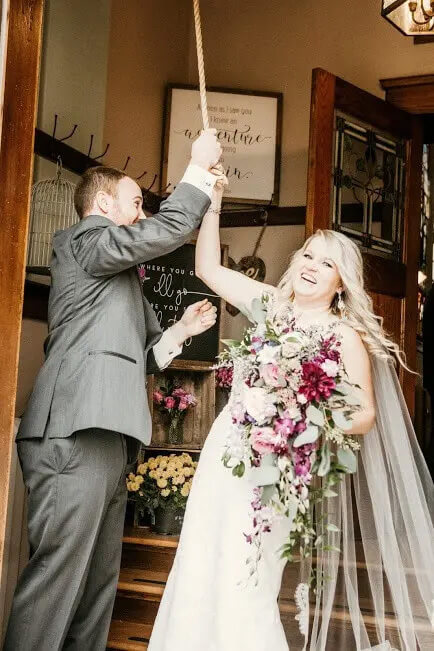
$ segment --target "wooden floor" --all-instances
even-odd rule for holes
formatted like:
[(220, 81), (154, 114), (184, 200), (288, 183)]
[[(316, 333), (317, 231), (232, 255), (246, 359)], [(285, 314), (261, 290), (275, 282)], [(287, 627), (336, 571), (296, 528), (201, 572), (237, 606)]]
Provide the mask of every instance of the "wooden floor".
[[(123, 543), (122, 563), (112, 621), (107, 648), (125, 651), (142, 651), (147, 648), (153, 625), (177, 548), (179, 538), (172, 536), (161, 536), (154, 534), (147, 528), (141, 529), (126, 528)], [(287, 565), (284, 573), (279, 603), (281, 616), (291, 651), (296, 651), (304, 646), (295, 618), (296, 608), (293, 596), (298, 580), (298, 564), (292, 563)], [(356, 648), (352, 634), (351, 622), (345, 608), (343, 592), (343, 573), (339, 572), (326, 651), (351, 651)], [(357, 561), (356, 565), (361, 608), (367, 630), (375, 644), (376, 636), (376, 623), (372, 611), (372, 604), (366, 565), (363, 561)], [(385, 622), (388, 636), (392, 645), (401, 648), (395, 622), (390, 613)], [(385, 613), (392, 612), (392, 606), (385, 592)], [(362, 549), (357, 547), (357, 558), (363, 558)]]

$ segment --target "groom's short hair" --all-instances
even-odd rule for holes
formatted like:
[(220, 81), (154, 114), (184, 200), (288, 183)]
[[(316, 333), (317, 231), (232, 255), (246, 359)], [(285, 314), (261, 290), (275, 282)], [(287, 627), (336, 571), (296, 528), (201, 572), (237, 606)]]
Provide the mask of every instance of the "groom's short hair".
[(96, 166), (88, 169), (82, 176), (76, 187), (74, 195), (74, 202), (76, 211), (81, 219), (91, 211), (97, 192), (102, 191), (106, 192), (114, 197), (117, 195), (117, 186), (120, 180), (127, 176), (124, 172), (118, 169), (104, 166)]

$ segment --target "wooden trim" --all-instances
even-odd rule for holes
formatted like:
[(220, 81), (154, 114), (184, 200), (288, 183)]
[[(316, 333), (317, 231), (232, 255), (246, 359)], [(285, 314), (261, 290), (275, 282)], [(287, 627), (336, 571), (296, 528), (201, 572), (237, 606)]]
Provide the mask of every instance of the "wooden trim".
[(405, 264), (391, 260), (388, 260), (378, 255), (370, 253), (363, 253), (366, 286), (368, 291), (398, 298), (405, 298), (407, 289), (406, 278), (406, 268)]
[(420, 75), (380, 79), (380, 84), (383, 89), (387, 90), (398, 87), (405, 87), (425, 85), (434, 85), (434, 74), (428, 74), (426, 75)]
[(173, 370), (181, 370), (205, 372), (211, 372), (215, 362), (192, 360), (174, 359), (170, 364), (169, 368)]
[[(13, 423), (14, 419), (25, 271), (26, 248), (32, 176), (34, 133), (36, 114), (39, 74), (39, 63), (42, 35), (43, 0), (10, 0), (9, 23), (6, 52), (6, 64), (4, 90), (4, 107), (0, 153), (0, 212), (2, 216), (0, 231), (0, 331), (2, 335), (0, 343), (0, 383), (2, 394), (0, 405), (0, 475), (3, 487), (9, 485), (13, 439)], [(3, 489), (0, 494), (0, 576), (4, 557), (8, 491)]]
[(374, 124), (376, 128), (401, 138), (411, 138), (411, 131), (407, 113), (395, 106), (390, 106), (387, 112), (384, 111), (384, 100), (369, 93), (340, 78), (336, 78), (336, 85), (335, 108), (354, 117), (367, 124)]
[(308, 172), (306, 216), (306, 237), (310, 237), (317, 228), (326, 229), (330, 227), (330, 208), (332, 184), (333, 157), (334, 119), (335, 76), (322, 69), (313, 69), (311, 100)]
[(418, 76), (380, 79), (381, 88), (386, 91), (386, 101), (398, 108), (413, 114), (434, 114), (434, 75), (420, 75)]
[[(418, 281), (419, 247), (420, 198), (421, 176), (421, 168), (423, 141), (423, 132), (420, 120), (416, 115), (409, 120), (411, 126), (412, 136), (407, 145), (407, 168), (405, 186), (408, 190), (405, 199), (405, 231), (403, 235), (403, 261), (407, 268), (407, 277), (406, 298), (403, 303), (402, 326), (402, 346), (405, 351), (411, 351), (407, 356), (407, 364), (411, 369), (416, 370), (416, 357), (417, 317), (418, 313), (416, 288)], [(414, 407), (416, 376), (406, 372), (402, 378), (404, 395), (411, 415), (414, 416)]]

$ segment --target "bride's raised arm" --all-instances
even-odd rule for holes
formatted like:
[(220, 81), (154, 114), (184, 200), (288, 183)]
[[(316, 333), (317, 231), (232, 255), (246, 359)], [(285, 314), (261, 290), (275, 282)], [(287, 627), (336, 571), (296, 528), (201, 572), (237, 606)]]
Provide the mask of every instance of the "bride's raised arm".
[(248, 316), (253, 298), (259, 298), (264, 291), (276, 291), (274, 287), (254, 280), (239, 272), (224, 267), (221, 263), (221, 257), (219, 223), (219, 216), (221, 207), (223, 188), (216, 187), (214, 191), (211, 205), (203, 220), (198, 237), (196, 248), (195, 273), (207, 286), (224, 299)]

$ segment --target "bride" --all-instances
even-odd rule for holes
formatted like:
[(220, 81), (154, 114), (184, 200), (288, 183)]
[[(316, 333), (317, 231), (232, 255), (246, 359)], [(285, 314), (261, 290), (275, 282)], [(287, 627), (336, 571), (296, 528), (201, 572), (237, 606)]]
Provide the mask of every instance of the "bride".
[[(311, 333), (330, 328), (341, 341), (341, 356), (350, 382), (359, 386), (362, 409), (354, 415), (350, 434), (359, 435), (358, 471), (340, 482), (337, 497), (325, 499), (324, 511), (339, 530), (341, 555), (318, 550), (315, 562), (326, 577), (310, 595), (310, 618), (307, 603), (297, 603), (304, 610), (299, 617), (305, 647), (312, 650), (391, 649), (423, 651), (434, 648), (433, 624), (434, 592), (433, 485), (420, 451), (391, 360), (404, 364), (397, 345), (384, 334), (380, 319), (373, 314), (371, 301), (364, 289), (362, 258), (357, 246), (345, 236), (335, 231), (317, 231), (296, 254), (277, 288), (262, 284), (220, 264), (219, 214), (223, 180), (215, 189), (213, 203), (203, 221), (196, 247), (196, 274), (215, 292), (240, 309), (253, 323), (252, 302), (266, 292), (270, 297), (268, 319), (278, 314), (295, 320), (297, 329)], [(204, 445), (190, 495), (176, 557), (155, 622), (148, 651), (285, 651), (303, 646), (298, 634), (288, 641), (281, 623), (278, 600), (285, 563), (278, 552), (290, 532), (289, 520), (281, 516), (264, 537), (257, 584), (243, 582), (250, 549), (243, 532), (249, 531), (252, 482), (247, 471), (242, 478), (234, 477), (221, 461), (231, 422), (229, 407), (235, 395), (239, 401), (243, 381), (242, 368), (234, 368), (234, 381), (229, 403), (217, 418)]]

